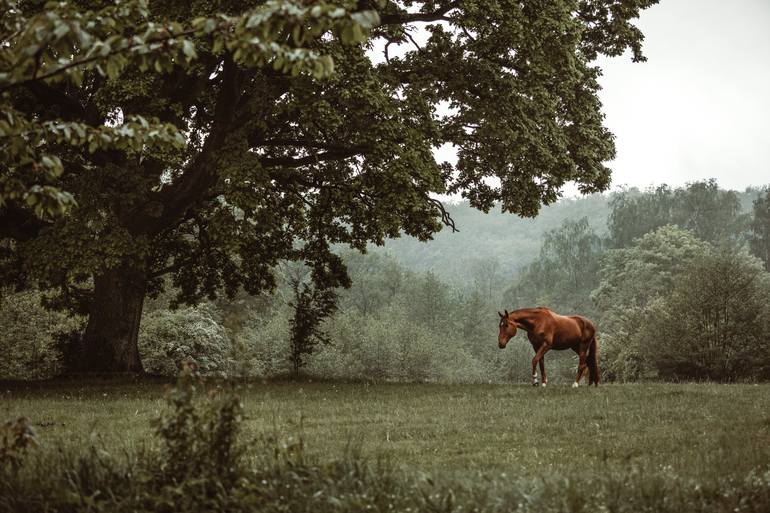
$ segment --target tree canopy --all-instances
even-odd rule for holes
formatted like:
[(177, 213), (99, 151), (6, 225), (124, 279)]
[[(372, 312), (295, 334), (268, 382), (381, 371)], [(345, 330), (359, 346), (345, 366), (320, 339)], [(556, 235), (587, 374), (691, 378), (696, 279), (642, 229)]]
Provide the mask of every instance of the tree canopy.
[[(485, 212), (498, 200), (507, 212), (534, 216), (541, 204), (556, 201), (565, 182), (574, 181), (584, 193), (606, 189), (614, 146), (600, 111), (597, 56), (630, 53), (641, 61), (642, 34), (631, 22), (655, 0), (463, 1), (304, 2), (297, 0), (273, 0), (266, 2), (125, 0), (109, 5), (95, 0), (48, 4), (3, 0), (0, 88), (4, 119), (0, 123), (0, 205), (3, 282), (59, 290), (58, 303), (90, 314), (83, 347), (85, 368), (108, 370), (139, 370), (136, 340), (144, 295), (158, 293), (170, 277), (183, 303), (241, 289), (254, 293), (275, 286), (273, 268), (280, 259), (306, 260), (316, 281), (327, 286), (348, 284), (344, 266), (329, 247), (340, 242), (358, 249), (404, 232), (425, 240), (451, 220), (433, 193), (459, 192)], [(458, 165), (436, 162), (431, 149), (447, 143), (458, 147)], [(418, 27), (429, 35), (423, 45), (413, 38)], [(398, 46), (407, 48), (397, 57), (389, 52)]]

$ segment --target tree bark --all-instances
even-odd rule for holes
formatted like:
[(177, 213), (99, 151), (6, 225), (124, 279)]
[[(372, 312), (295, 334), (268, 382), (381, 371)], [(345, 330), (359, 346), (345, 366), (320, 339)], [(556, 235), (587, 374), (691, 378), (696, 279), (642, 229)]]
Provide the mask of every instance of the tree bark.
[(95, 288), (87, 326), (81, 346), (76, 370), (80, 372), (121, 373), (139, 373), (143, 371), (138, 348), (138, 333), (147, 283), (147, 274), (143, 270), (125, 267), (108, 270), (94, 279)]

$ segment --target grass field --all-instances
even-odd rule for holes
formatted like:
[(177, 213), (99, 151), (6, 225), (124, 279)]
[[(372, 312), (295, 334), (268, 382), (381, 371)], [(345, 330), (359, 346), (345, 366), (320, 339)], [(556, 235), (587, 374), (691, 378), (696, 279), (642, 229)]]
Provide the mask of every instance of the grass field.
[[(243, 385), (239, 391), (245, 407), (244, 438), (256, 452), (266, 445), (292, 443), (302, 439), (307, 456), (320, 463), (337, 459), (352, 451), (369, 460), (386, 459), (398, 468), (463, 479), (484, 479), (490, 475), (526, 478), (604, 474), (634, 470), (645, 473), (668, 472), (689, 478), (740, 476), (770, 463), (770, 385), (670, 384), (633, 384), (574, 389), (562, 384), (543, 389), (520, 385), (358, 384), (288, 383)], [(26, 415), (36, 427), (42, 451), (61, 446), (78, 447), (95, 443), (118, 452), (154, 443), (150, 423), (164, 407), (164, 385), (156, 383), (124, 383), (92, 382), (84, 385), (63, 382), (31, 385), (6, 385), (0, 388), (0, 417), (8, 419)]]

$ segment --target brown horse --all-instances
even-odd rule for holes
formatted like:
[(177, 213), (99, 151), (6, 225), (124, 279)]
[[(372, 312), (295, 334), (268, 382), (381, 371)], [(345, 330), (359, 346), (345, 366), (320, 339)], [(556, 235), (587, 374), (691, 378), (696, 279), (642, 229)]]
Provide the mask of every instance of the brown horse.
[(509, 313), (506, 309), (505, 314), (498, 312), (500, 317), (498, 345), (501, 349), (505, 348), (508, 342), (517, 333), (517, 328), (525, 330), (536, 354), (532, 361), (533, 385), (537, 386), (537, 366), (539, 362), (542, 379), (542, 386), (546, 386), (547, 380), (544, 363), (544, 354), (552, 349), (558, 350), (573, 349), (579, 356), (579, 363), (575, 381), (572, 386), (577, 387), (586, 370), (589, 370), (589, 384), (599, 385), (598, 348), (595, 326), (589, 319), (581, 316), (563, 316), (543, 307), (514, 310)]

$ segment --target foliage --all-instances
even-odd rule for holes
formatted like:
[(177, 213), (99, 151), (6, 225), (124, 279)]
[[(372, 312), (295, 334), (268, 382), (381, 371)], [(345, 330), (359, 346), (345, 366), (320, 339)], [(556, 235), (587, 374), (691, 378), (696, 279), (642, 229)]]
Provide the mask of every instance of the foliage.
[(32, 290), (15, 293), (7, 289), (0, 292), (0, 352), (4, 355), (0, 360), (0, 379), (34, 380), (54, 377), (63, 371), (62, 352), (56, 341), (59, 336), (81, 328), (82, 318), (68, 316), (61, 312), (51, 311), (43, 307), (41, 303), (45, 297), (39, 292)]
[(190, 495), (196, 498), (214, 495), (219, 491), (217, 487), (233, 487), (242, 470), (242, 450), (237, 441), (241, 423), (243, 406), (236, 394), (228, 393), (201, 403), (198, 397), (203, 384), (198, 377), (193, 364), (187, 363), (182, 368), (176, 386), (169, 391), (167, 397), (168, 410), (155, 423), (156, 432), (162, 443), (158, 459), (160, 463), (158, 477), (164, 485), (179, 487), (178, 493), (181, 498)]
[(341, 308), (353, 310), (362, 316), (376, 315), (378, 311), (391, 303), (404, 286), (406, 280), (410, 278), (403, 266), (399, 264), (392, 254), (381, 252), (375, 252), (364, 254), (349, 251), (342, 254), (346, 267), (351, 278), (351, 287), (342, 292), (339, 301)]
[(204, 306), (195, 308), (186, 308), (178, 310), (158, 310), (145, 315), (140, 326), (139, 343), (145, 370), (149, 375), (174, 376), (178, 374), (184, 362), (188, 361), (193, 363), (200, 374), (205, 375), (230, 376), (236, 372), (236, 363), (233, 358), (232, 344), (226, 332), (213, 316), (210, 308)]
[(290, 313), (282, 310), (273, 310), (268, 316), (250, 315), (244, 326), (235, 341), (237, 360), (240, 369), (238, 374), (247, 377), (275, 378), (289, 375), (291, 371), (290, 360), (291, 349), (289, 344), (290, 338)]
[[(543, 207), (535, 218), (524, 218), (503, 213), (499, 205), (485, 213), (475, 210), (465, 201), (448, 204), (446, 208), (454, 220), (458, 233), (443, 229), (427, 244), (406, 235), (396, 239), (387, 240), (384, 245), (385, 252), (410, 271), (432, 271), (442, 280), (458, 287), (475, 286), (474, 282), (481, 277), (477, 271), (481, 265), (494, 266), (495, 260), (499, 265), (499, 270), (484, 274), (487, 279), (498, 276), (493, 292), (494, 299), (511, 286), (511, 280), (537, 257), (542, 246), (545, 233), (559, 228), (565, 219), (576, 219), (587, 218), (591, 229), (602, 237), (606, 236), (609, 211), (609, 202), (615, 193), (563, 198), (552, 204)], [(370, 254), (381, 252), (376, 248), (370, 247)]]
[(770, 331), (770, 276), (764, 270), (761, 262), (744, 251), (737, 252), (723, 248), (713, 250), (693, 259), (676, 279), (670, 294), (662, 297), (652, 305), (645, 329), (648, 333), (646, 337), (645, 356), (658, 370), (660, 376), (666, 379), (705, 379), (723, 381), (770, 379), (770, 363), (766, 356), (770, 351), (767, 335)]
[(628, 248), (608, 250), (603, 257), (601, 268), (602, 282), (592, 295), (599, 308), (606, 316), (611, 315), (613, 308), (645, 307), (654, 297), (668, 293), (672, 288), (675, 277), (682, 273), (692, 259), (704, 253), (708, 246), (688, 231), (669, 225), (657, 229), (639, 238), (634, 245)]
[(406, 312), (397, 307), (390, 307), (376, 316), (361, 317), (353, 313), (338, 315), (330, 327), (330, 333), (336, 342), (322, 351), (311, 363), (308, 369), (313, 375), (328, 378), (369, 381), (450, 382), (478, 382), (490, 378), (483, 371), (482, 363), (474, 360), (464, 347), (459, 339), (448, 334), (439, 336), (425, 327), (408, 322)]
[(29, 449), (38, 446), (35, 430), (33, 428), (26, 417), (21, 417), (13, 421), (6, 422), (0, 426), (0, 469), (5, 469), (10, 466), (15, 471), (21, 466)]
[(750, 246), (753, 254), (762, 260), (766, 271), (770, 271), (770, 189), (766, 189), (763, 196), (760, 194), (755, 200), (753, 204), (753, 219), (751, 223), (751, 229)]
[[(95, 126), (93, 113), (82, 116), (83, 122), (77, 120), (69, 90), (48, 89), (52, 85), (69, 82), (76, 88), (88, 89), (94, 74), (114, 81), (133, 65), (141, 72), (171, 72), (179, 66), (190, 66), (198, 57), (196, 38), (207, 39), (214, 53), (228, 51), (235, 62), (247, 66), (263, 66), (271, 62), (273, 68), (296, 75), (310, 69), (316, 78), (326, 76), (333, 71), (332, 59), (302, 45), (330, 29), (337, 31), (345, 42), (357, 42), (363, 40), (366, 31), (379, 21), (375, 10), (352, 14), (339, 7), (321, 2), (310, 6), (281, 1), (269, 1), (238, 16), (203, 16), (190, 20), (186, 26), (177, 21), (153, 21), (147, 0), (125, 0), (98, 10), (85, 9), (73, 2), (48, 2), (42, 12), (11, 0), (3, 0), (0, 6), (5, 13), (0, 29), (3, 46), (0, 52), (0, 99), (4, 116), (0, 121), (0, 156), (6, 167), (0, 177), (0, 207), (8, 200), (23, 200), (39, 217), (62, 214), (66, 208), (75, 206), (74, 197), (56, 184), (64, 169), (61, 146), (86, 147), (90, 155), (99, 150), (116, 150), (139, 156), (144, 152), (163, 151), (163, 146), (181, 148), (187, 143), (179, 126), (138, 115), (126, 117), (118, 126)], [(61, 101), (69, 119), (41, 120), (16, 109), (18, 99), (12, 93), (25, 87), (44, 95), (47, 101)], [(279, 42), (284, 30), (292, 34), (294, 45)]]

